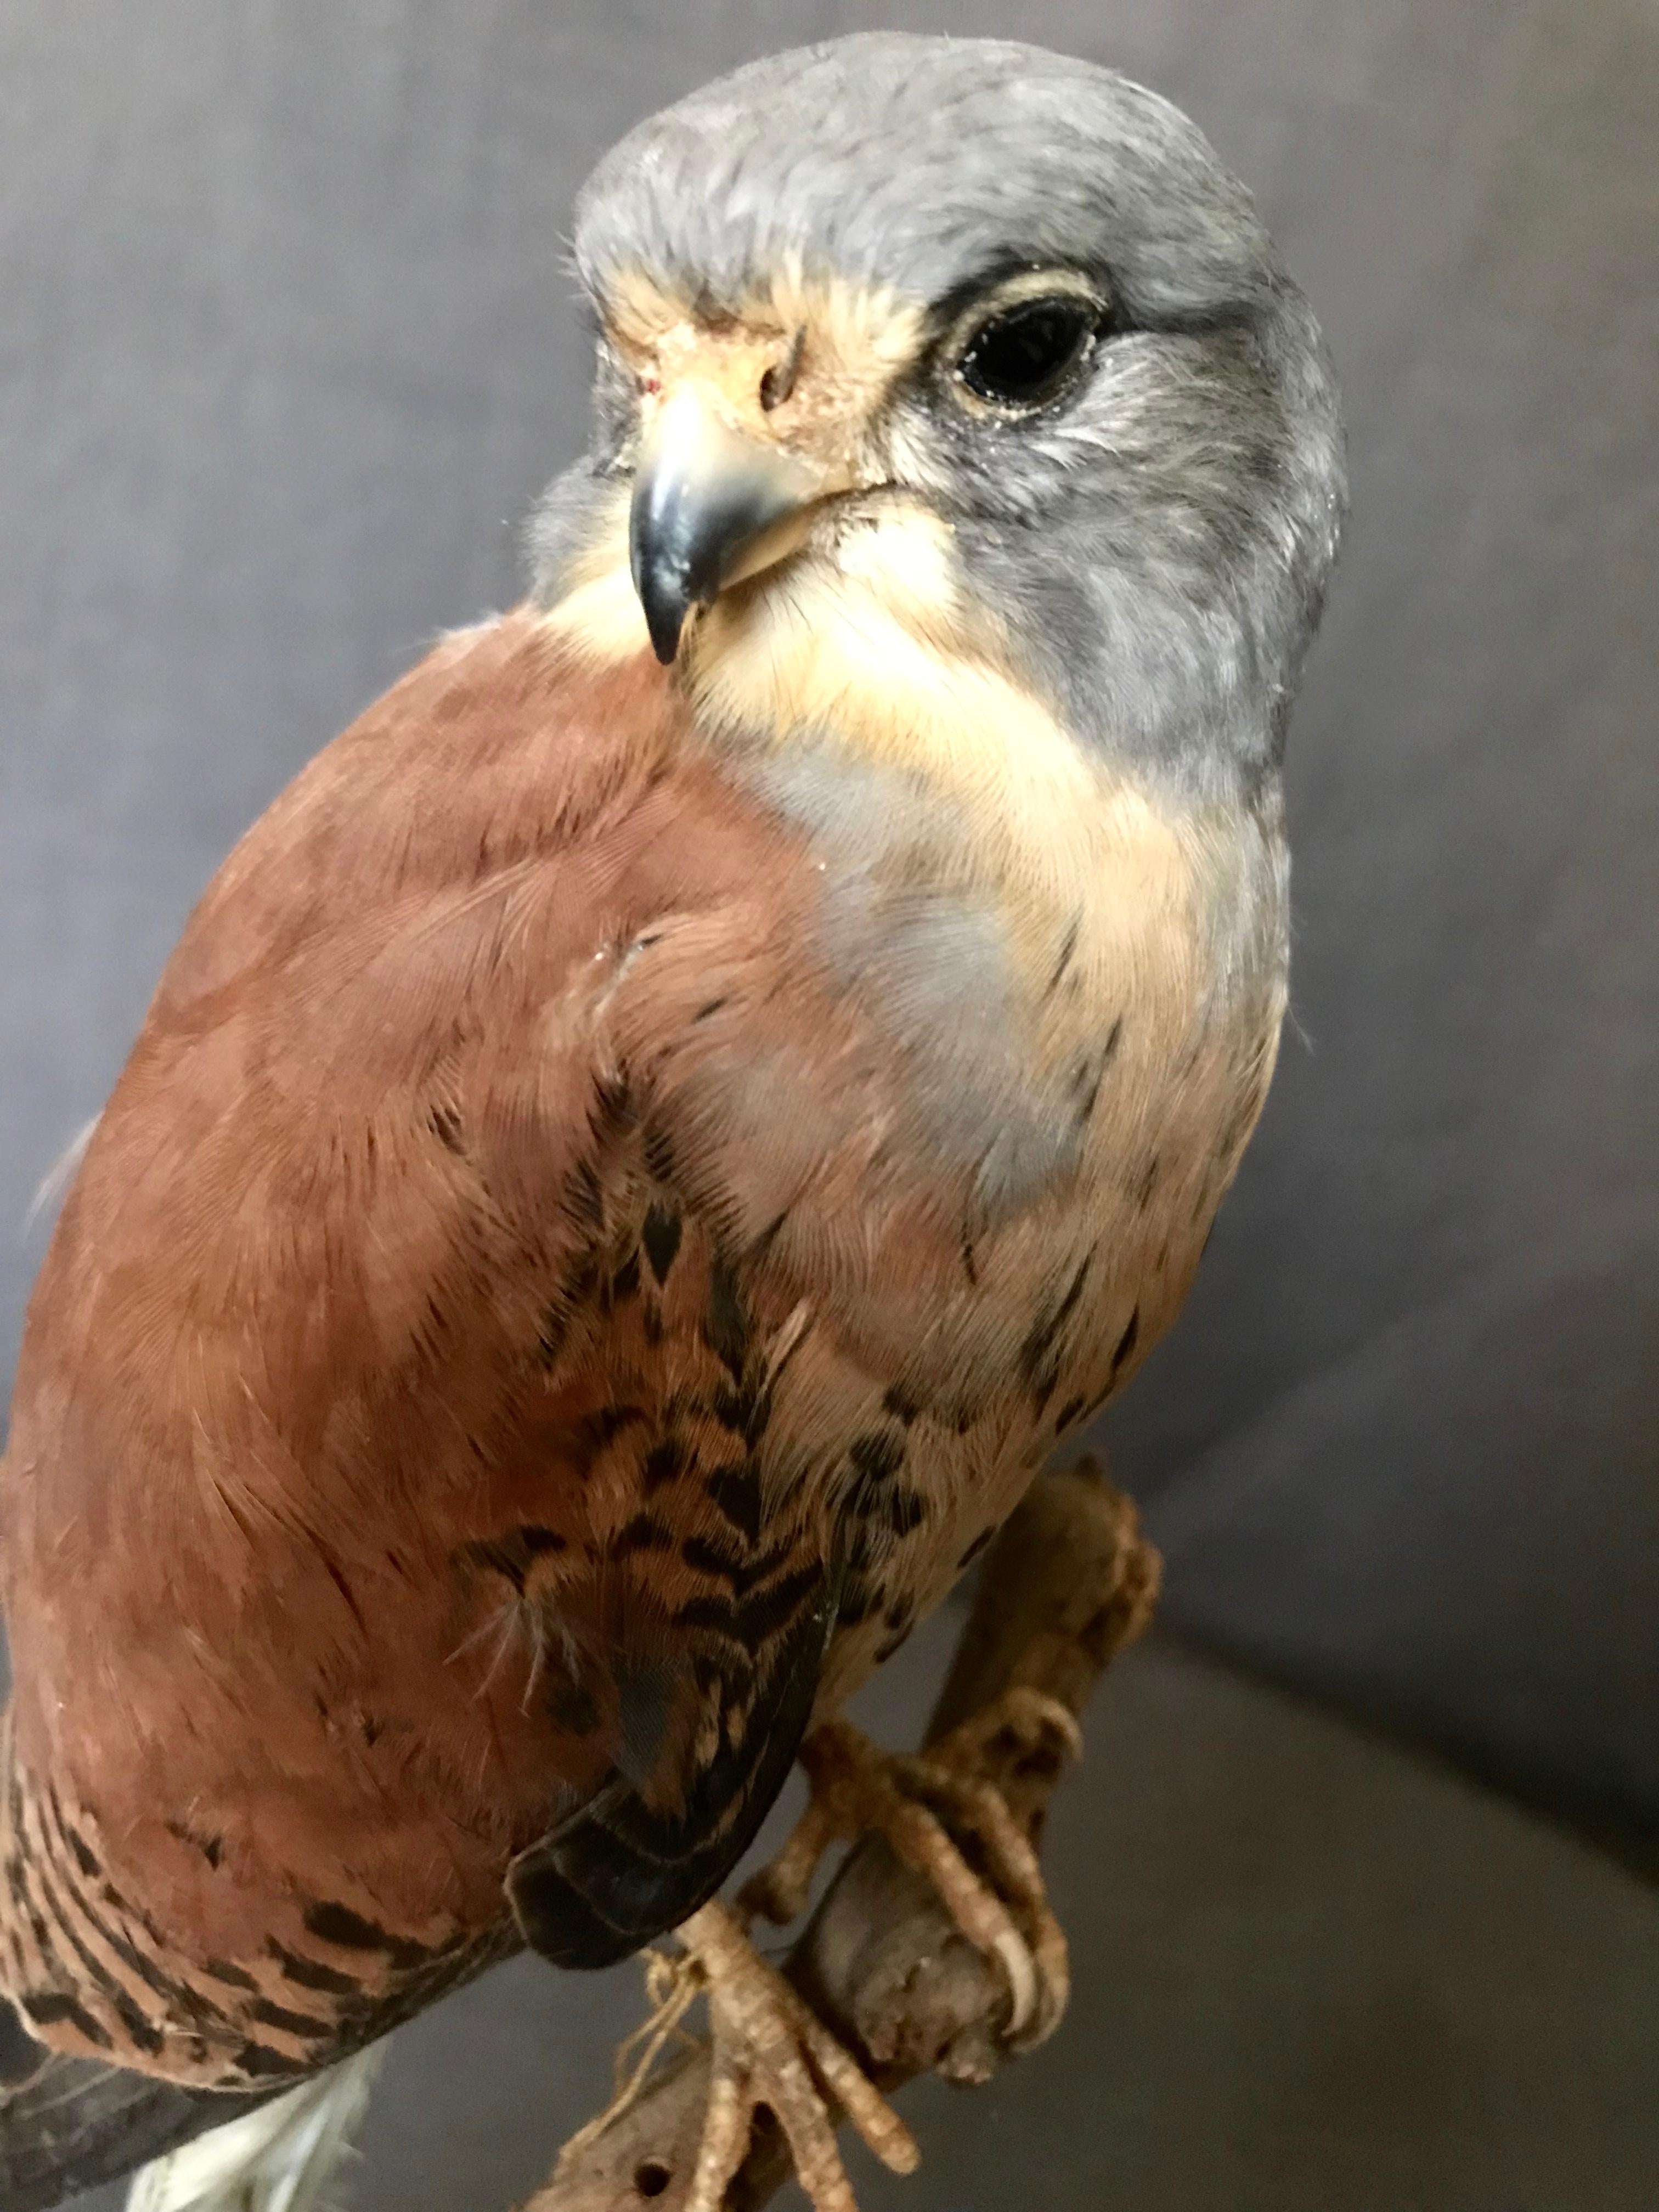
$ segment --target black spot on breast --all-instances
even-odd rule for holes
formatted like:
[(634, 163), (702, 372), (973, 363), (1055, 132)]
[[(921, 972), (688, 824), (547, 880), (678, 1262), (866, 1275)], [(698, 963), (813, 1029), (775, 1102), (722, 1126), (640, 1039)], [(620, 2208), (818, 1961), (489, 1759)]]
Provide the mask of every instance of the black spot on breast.
[(683, 1233), (681, 1217), (654, 1202), (647, 1208), (641, 1232), (641, 1239), (649, 1265), (659, 1285), (664, 1285), (680, 1248)]
[(696, 1010), (692, 1018), (693, 1025), (701, 1024), (711, 1018), (730, 1003), (730, 994), (719, 995), (707, 1001)]
[(1048, 1359), (1060, 1334), (1079, 1304), (1094, 1256), (1092, 1248), (1084, 1257), (1060, 1300), (1036, 1322), (1019, 1348), (1019, 1372), (1027, 1387), (1041, 1392), (1044, 1404), (1054, 1389), (1055, 1378)]
[(1055, 1418), (1056, 1431), (1062, 1431), (1071, 1426), (1086, 1410), (1087, 1401), (1081, 1396), (1073, 1396), (1062, 1406)]
[(1072, 1092), (1079, 1126), (1085, 1125), (1094, 1111), (1104, 1073), (1115, 1053), (1121, 1039), (1122, 1023), (1121, 1016), (1115, 1023), (1098, 1054), (1080, 1061), (1073, 1074)]
[(627, 1303), (637, 1295), (641, 1287), (641, 1275), (640, 1255), (637, 1250), (629, 1255), (612, 1275), (610, 1288), (611, 1300), (613, 1305)]
[(1120, 1370), (1133, 1352), (1138, 1339), (1139, 1319), (1138, 1304), (1133, 1310), (1113, 1353), (1109, 1372), (1115, 1379)]

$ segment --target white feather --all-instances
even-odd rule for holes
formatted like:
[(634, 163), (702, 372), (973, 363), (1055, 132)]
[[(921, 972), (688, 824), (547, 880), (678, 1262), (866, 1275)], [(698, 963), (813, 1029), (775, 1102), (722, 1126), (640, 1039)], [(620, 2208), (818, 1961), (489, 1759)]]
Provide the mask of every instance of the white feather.
[(23, 1224), (23, 1236), (27, 1237), (44, 1213), (62, 1198), (84, 1157), (100, 1116), (94, 1115), (88, 1120), (44, 1176), (35, 1192), (26, 1213)]
[(227, 2123), (138, 2171), (129, 2189), (125, 2212), (308, 2212), (324, 2202), (331, 2181), (351, 2154), (351, 2136), (364, 2111), (383, 2048), (378, 2045), (252, 2112)]

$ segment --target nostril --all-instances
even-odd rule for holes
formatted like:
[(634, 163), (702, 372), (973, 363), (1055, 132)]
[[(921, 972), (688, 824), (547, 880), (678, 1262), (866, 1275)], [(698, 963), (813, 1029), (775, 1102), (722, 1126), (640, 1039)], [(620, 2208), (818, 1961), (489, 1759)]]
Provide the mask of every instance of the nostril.
[(761, 379), (759, 396), (763, 410), (770, 412), (788, 399), (793, 389), (799, 368), (806, 336), (805, 325), (802, 325), (795, 331), (786, 351), (780, 360), (768, 368)]

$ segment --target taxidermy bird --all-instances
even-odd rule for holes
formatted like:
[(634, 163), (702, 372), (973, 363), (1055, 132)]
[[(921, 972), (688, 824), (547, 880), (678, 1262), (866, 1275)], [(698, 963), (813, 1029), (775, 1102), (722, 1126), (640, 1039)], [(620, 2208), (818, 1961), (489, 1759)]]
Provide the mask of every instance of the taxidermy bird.
[[(15, 1677), (3, 1744), (0, 2204), (40, 2208), (231, 2119), (145, 2179), (147, 2204), (303, 2203), (319, 2143), (362, 2096), (362, 2054), (396, 2023), (519, 1947), (590, 1968), (680, 1929), (716, 2011), (784, 2000), (717, 1893), (806, 1743), (821, 1746), (805, 1837), (759, 1902), (787, 1905), (819, 1844), (891, 1806), (891, 1765), (836, 1719), (845, 1699), (960, 1577), (1049, 1453), (1125, 1382), (1177, 1312), (1268, 1087), (1286, 994), (1285, 718), (1334, 556), (1344, 494), (1337, 402), (1319, 332), (1242, 190), (1179, 112), (1106, 70), (1013, 45), (872, 34), (760, 61), (640, 126), (601, 162), (579, 201), (574, 258), (598, 338), (592, 446), (539, 509), (526, 601), (441, 643), (301, 775), (234, 849), (194, 913), (68, 1192), (28, 1313), (4, 1463), (3, 1595)], [(1035, 1881), (963, 1785), (983, 1876), (926, 1827), (963, 1924), (1006, 1968), (1011, 2034), (1034, 2040), (1063, 2002), (1063, 1953)], [(747, 2124), (713, 2116), (692, 2201), (717, 2205)], [(811, 2119), (795, 2136), (821, 2206), (851, 2202)], [(910, 2154), (872, 2091), (865, 2118), (896, 2164)], [(747, 2097), (781, 2095), (757, 2057)]]

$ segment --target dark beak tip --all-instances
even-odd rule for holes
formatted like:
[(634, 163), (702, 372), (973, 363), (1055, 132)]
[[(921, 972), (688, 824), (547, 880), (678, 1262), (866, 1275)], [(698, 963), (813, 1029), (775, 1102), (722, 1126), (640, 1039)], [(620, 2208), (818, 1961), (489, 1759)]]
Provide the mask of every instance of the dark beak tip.
[(663, 513), (662, 487), (645, 478), (636, 485), (630, 512), (629, 564), (635, 589), (643, 611), (653, 649), (659, 661), (666, 666), (675, 660), (684, 624), (694, 595), (687, 562), (676, 556), (674, 516)]
[(641, 580), (637, 587), (653, 649), (659, 661), (667, 666), (677, 659), (686, 617), (691, 603), (690, 594), (679, 581), (648, 573)]

